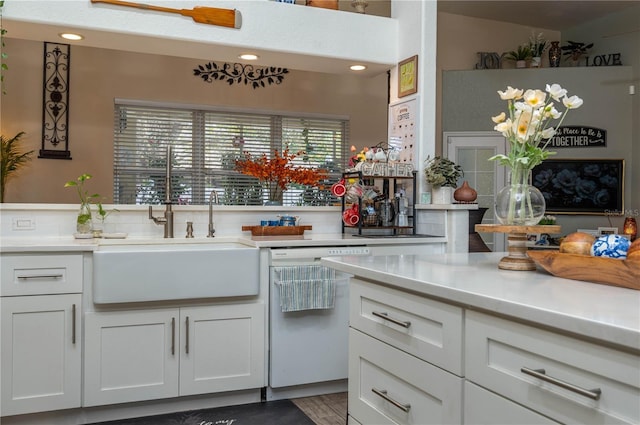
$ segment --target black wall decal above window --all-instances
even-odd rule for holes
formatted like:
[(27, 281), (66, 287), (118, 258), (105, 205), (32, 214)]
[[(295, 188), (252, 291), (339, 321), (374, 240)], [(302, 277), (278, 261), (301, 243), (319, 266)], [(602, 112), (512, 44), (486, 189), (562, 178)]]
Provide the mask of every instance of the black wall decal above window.
[(43, 83), (43, 115), (42, 138), (42, 148), (39, 152), (39, 158), (64, 159), (71, 159), (68, 136), (68, 125), (69, 117), (68, 113), (70, 53), (70, 45), (66, 44), (44, 42)]
[(221, 81), (225, 81), (230, 85), (244, 83), (245, 85), (250, 84), (254, 89), (268, 85), (274, 84), (281, 84), (284, 78), (284, 74), (289, 72), (287, 68), (273, 67), (255, 68), (251, 65), (236, 63), (232, 64), (226, 63), (219, 65), (214, 62), (210, 62), (204, 65), (199, 65), (194, 71), (194, 75), (202, 78), (205, 82), (212, 83), (217, 80)]

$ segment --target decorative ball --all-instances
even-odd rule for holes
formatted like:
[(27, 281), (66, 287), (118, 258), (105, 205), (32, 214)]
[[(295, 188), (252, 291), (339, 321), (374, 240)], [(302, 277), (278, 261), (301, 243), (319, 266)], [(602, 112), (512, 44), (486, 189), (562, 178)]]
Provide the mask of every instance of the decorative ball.
[(562, 253), (576, 254), (581, 255), (591, 255), (591, 249), (593, 244), (595, 240), (595, 236), (584, 232), (575, 232), (566, 236), (561, 242), (559, 251)]
[(619, 259), (625, 259), (631, 242), (623, 236), (613, 234), (611, 235), (603, 235), (597, 238), (593, 244), (591, 250), (592, 255), (596, 256)]

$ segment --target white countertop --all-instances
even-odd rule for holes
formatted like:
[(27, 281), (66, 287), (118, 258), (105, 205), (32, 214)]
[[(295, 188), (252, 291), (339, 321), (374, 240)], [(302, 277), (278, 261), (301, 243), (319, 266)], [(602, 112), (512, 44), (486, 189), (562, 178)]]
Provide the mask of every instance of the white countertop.
[(0, 242), (0, 252), (53, 252), (94, 251), (102, 245), (129, 244), (183, 244), (188, 243), (209, 244), (225, 242), (236, 242), (260, 248), (283, 247), (303, 247), (369, 245), (417, 244), (434, 243), (446, 243), (446, 237), (382, 237), (378, 238), (336, 234), (313, 234), (298, 236), (275, 236), (253, 237), (246, 234), (235, 236), (227, 236), (211, 238), (202, 237), (190, 238), (150, 238), (130, 236), (124, 239), (75, 239), (72, 235), (60, 237), (43, 237), (3, 238)]
[(467, 307), (516, 318), (635, 350), (640, 352), (640, 291), (555, 277), (543, 271), (511, 271), (498, 269), (497, 265), (504, 253), (474, 253), (470, 254), (412, 255), (366, 257), (352, 256), (322, 258), (324, 264), (353, 275)]

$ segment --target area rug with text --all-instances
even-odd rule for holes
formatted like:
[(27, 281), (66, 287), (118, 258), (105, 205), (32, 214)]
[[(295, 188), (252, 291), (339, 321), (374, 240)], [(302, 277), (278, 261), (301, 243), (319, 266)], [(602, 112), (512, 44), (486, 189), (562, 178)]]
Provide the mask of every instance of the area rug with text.
[(120, 420), (96, 423), (89, 425), (314, 425), (313, 421), (306, 416), (295, 404), (288, 400), (274, 401), (208, 409), (173, 413), (168, 414)]

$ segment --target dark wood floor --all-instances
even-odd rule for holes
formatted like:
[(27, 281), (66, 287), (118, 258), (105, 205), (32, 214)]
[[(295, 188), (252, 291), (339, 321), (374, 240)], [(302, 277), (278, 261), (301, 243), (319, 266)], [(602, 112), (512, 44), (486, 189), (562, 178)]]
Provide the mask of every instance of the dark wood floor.
[(331, 394), (302, 398), (292, 399), (291, 401), (297, 405), (306, 415), (314, 421), (316, 425), (345, 425), (347, 416), (347, 392), (341, 393)]

